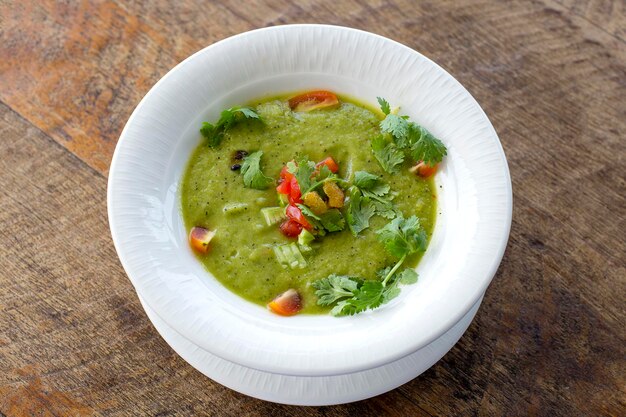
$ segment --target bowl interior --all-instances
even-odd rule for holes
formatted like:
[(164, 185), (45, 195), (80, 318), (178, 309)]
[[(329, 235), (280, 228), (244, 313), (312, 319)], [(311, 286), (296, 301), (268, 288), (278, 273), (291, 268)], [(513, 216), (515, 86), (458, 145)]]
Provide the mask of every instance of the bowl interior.
[[(300, 25), (269, 28), (242, 34), (208, 47), (180, 64), (155, 85), (133, 113), (118, 143), (109, 176), (109, 217), (115, 245), (129, 277), (147, 304), (171, 327), (202, 348), (225, 359), (254, 369), (290, 375), (332, 375), (372, 368), (400, 358), (424, 346), (453, 326), (481, 296), (494, 274), (506, 244), (510, 224), (511, 196), (507, 165), (499, 141), (485, 114), (465, 89), (440, 67), (411, 49), (384, 38), (352, 29), (317, 25)], [(377, 96), (384, 97), (444, 141), (449, 152), (436, 177), (439, 213), (432, 241), (418, 268), (419, 282), (403, 289), (401, 296), (379, 310), (346, 318), (304, 315), (288, 318), (278, 317), (228, 291), (203, 268), (190, 251), (179, 208), (178, 187), (191, 151), (200, 143), (198, 128), (203, 120), (215, 120), (222, 109), (260, 97), (304, 89), (329, 89), (375, 105)]]

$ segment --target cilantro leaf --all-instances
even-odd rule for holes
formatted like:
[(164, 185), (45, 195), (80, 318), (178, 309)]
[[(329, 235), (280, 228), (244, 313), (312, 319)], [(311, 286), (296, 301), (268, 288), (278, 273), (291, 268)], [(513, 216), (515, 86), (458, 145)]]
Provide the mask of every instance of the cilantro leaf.
[(203, 122), (200, 132), (207, 140), (209, 147), (214, 147), (218, 145), (221, 141), (224, 133), (222, 129), (219, 129), (214, 125), (208, 122)]
[(442, 160), (443, 156), (447, 155), (447, 149), (443, 143), (424, 128), (416, 124), (412, 124), (411, 137), (410, 153), (415, 161), (423, 161), (429, 165), (434, 166)]
[(409, 255), (418, 251), (424, 251), (426, 248), (426, 242), (427, 238), (426, 233), (419, 223), (419, 219), (414, 215), (405, 220), (401, 215), (398, 216), (381, 229), (377, 231), (377, 236), (389, 253), (398, 258), (404, 258)]
[(393, 142), (387, 143), (382, 135), (380, 135), (372, 139), (371, 145), (374, 155), (384, 170), (389, 173), (395, 173), (398, 171), (398, 167), (404, 160), (404, 154)]
[(316, 214), (308, 207), (302, 204), (296, 204), (296, 205), (308, 219), (313, 219), (318, 221), (322, 219)]
[(418, 279), (418, 275), (416, 271), (414, 269), (410, 268), (405, 268), (398, 276), (396, 281), (401, 284), (408, 285), (416, 283)]
[(390, 106), (388, 102), (383, 98), (379, 97), (377, 97), (377, 100), (380, 106), (382, 112), (386, 115), (388, 115), (390, 112)]
[(372, 174), (365, 171), (356, 171), (354, 175), (354, 184), (358, 187), (362, 189), (369, 189), (377, 185), (380, 179), (377, 175)]
[(324, 180), (330, 178), (335, 178), (338, 176), (332, 172), (328, 166), (324, 164), (319, 170), (319, 172), (316, 177), (316, 180), (319, 181)]
[(330, 232), (340, 231), (345, 228), (345, 220), (341, 213), (338, 209), (331, 209), (320, 215), (320, 220), (324, 228), (325, 229)]
[(316, 230), (323, 230), (324, 228), (320, 217), (313, 212), (310, 208), (302, 204), (296, 204), (296, 206), (300, 209), (302, 213), (306, 218), (309, 223), (311, 223)]
[(341, 213), (338, 209), (331, 209), (324, 213), (319, 215), (315, 214), (310, 208), (302, 204), (297, 204), (297, 206), (302, 212), (302, 213), (307, 219), (316, 229), (321, 231), (326, 230), (329, 232), (342, 231), (345, 227), (345, 221)]
[(331, 305), (338, 302), (331, 311), (331, 315), (338, 316), (353, 315), (370, 309), (374, 309), (397, 297), (401, 292), (398, 284), (411, 284), (417, 282), (417, 275), (414, 270), (407, 268), (398, 274), (397, 270), (402, 260), (393, 267), (384, 268), (376, 273), (382, 280), (362, 280), (356, 277), (342, 276), (333, 274), (313, 283), (318, 298), (317, 305)]
[(355, 174), (354, 184), (361, 189), (362, 194), (370, 199), (375, 208), (376, 214), (380, 215), (386, 218), (391, 219), (395, 217), (397, 213), (392, 201), (395, 196), (390, 190), (389, 185), (384, 183), (378, 176), (364, 171), (357, 171)]
[(388, 114), (383, 121), (380, 122), (380, 128), (382, 132), (386, 133), (390, 133), (395, 139), (399, 139), (404, 138), (408, 135), (409, 131), (409, 123), (405, 117), (392, 114)]
[(240, 120), (249, 119), (254, 119), (261, 120), (260, 116), (253, 109), (246, 107), (234, 106), (221, 112), (220, 118), (215, 125), (208, 122), (203, 122), (200, 132), (207, 140), (208, 145), (211, 147), (216, 147), (221, 143), (225, 132)]
[(349, 188), (350, 200), (346, 214), (346, 218), (349, 228), (354, 236), (356, 236), (363, 230), (369, 227), (369, 219), (375, 214), (375, 208), (371, 201), (368, 197), (363, 197), (357, 187), (354, 186)]
[(312, 285), (316, 289), (315, 293), (318, 298), (317, 304), (321, 305), (330, 305), (340, 299), (347, 297), (352, 297), (358, 286), (358, 282), (347, 276), (343, 276), (332, 274), (326, 278), (313, 282)]
[(396, 298), (401, 292), (399, 285), (412, 284), (417, 281), (417, 274), (412, 268), (406, 268), (400, 273), (396, 272), (405, 259), (401, 259), (395, 266), (382, 269), (376, 273), (381, 280), (362, 280), (356, 277), (340, 276), (334, 274), (313, 283), (318, 299), (317, 304), (322, 305), (330, 305), (337, 303), (330, 312), (333, 316), (340, 316), (353, 315), (370, 309), (374, 309)]
[(395, 286), (390, 286), (386, 287), (384, 292), (383, 293), (383, 297), (382, 304), (386, 304), (387, 303), (398, 296), (401, 292), (401, 289), (394, 285)]
[(378, 176), (371, 174), (365, 171), (356, 171), (355, 174), (354, 184), (358, 187), (363, 191), (367, 191), (373, 195), (381, 197), (389, 193), (390, 189), (389, 185), (384, 183)]
[[(389, 109), (389, 103), (379, 97), (379, 103), (386, 116), (380, 123), (381, 132), (390, 134), (396, 146), (401, 149), (406, 149), (415, 161), (423, 161), (429, 165), (437, 165), (447, 153), (445, 145), (438, 139), (431, 134), (428, 130), (414, 122), (410, 122), (407, 116), (400, 116), (384, 111)], [(385, 166), (381, 160), (381, 164), (386, 171), (391, 172)]]
[(240, 108), (235, 107), (230, 110), (236, 109), (234, 110), (240, 112), (247, 118), (257, 119), (261, 119), (257, 112), (251, 109), (252, 108), (244, 107), (238, 107)]
[[(402, 262), (398, 262), (394, 267), (387, 267), (378, 271), (377, 274), (383, 283), (388, 282), (386, 286), (391, 292), (392, 288), (397, 288), (399, 284), (407, 285), (417, 283), (418, 276), (416, 272), (411, 268), (405, 268), (402, 272), (398, 273), (397, 271)], [(398, 295), (389, 294), (390, 298), (388, 299), (394, 298)], [(398, 293), (399, 295), (399, 288)]]
[(260, 166), (260, 160), (263, 152), (259, 150), (246, 156), (241, 166), (241, 172), (243, 176), (244, 187), (261, 190), (266, 189), (269, 185), (274, 183), (273, 179), (262, 173)]
[(347, 183), (347, 181), (340, 178), (334, 173), (325, 165), (320, 168), (319, 173), (316, 173), (315, 168), (313, 171), (313, 177), (308, 188), (305, 189), (301, 188), (302, 195), (303, 195), (309, 192), (317, 190), (321, 186), (327, 182), (334, 182), (338, 184)]
[(331, 314), (336, 316), (353, 315), (364, 311), (368, 309), (373, 309), (378, 307), (382, 304), (384, 299), (385, 289), (381, 281), (373, 280), (368, 280), (363, 282), (359, 288), (354, 293), (352, 297), (339, 302), (331, 311)]
[(370, 198), (371, 201), (374, 206), (376, 214), (388, 219), (393, 219), (398, 215), (399, 211), (396, 209), (391, 200), (392, 196), (379, 197), (375, 195), (373, 195), (367, 191), (363, 191), (363, 195)]
[(312, 184), (311, 176), (315, 170), (315, 163), (304, 158), (297, 161), (297, 164), (293, 162), (287, 163), (287, 171), (295, 176), (301, 191), (305, 194), (307, 190), (309, 190)]

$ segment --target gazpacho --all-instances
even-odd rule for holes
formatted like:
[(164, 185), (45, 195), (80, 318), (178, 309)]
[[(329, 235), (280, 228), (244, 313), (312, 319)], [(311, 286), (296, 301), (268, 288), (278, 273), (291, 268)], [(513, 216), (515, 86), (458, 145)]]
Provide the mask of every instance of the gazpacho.
[(301, 313), (330, 313), (337, 316), (354, 314), (376, 308), (397, 296), (401, 286), (417, 282), (415, 268), (428, 244), (436, 217), (436, 193), (433, 176), (446, 151), (444, 144), (424, 128), (392, 109), (386, 100), (379, 98), (380, 111), (328, 91), (311, 91), (305, 93), (271, 98), (224, 110), (216, 123), (204, 122), (200, 130), (204, 139), (191, 156), (180, 189), (182, 213), (191, 245), (199, 260), (212, 275), (231, 291), (252, 302), (268, 307), (274, 313), (285, 316)]

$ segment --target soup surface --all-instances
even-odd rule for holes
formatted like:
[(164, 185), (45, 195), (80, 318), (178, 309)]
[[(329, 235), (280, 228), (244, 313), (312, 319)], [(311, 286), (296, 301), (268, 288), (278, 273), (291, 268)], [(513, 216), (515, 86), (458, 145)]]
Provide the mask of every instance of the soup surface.
[[(393, 202), (404, 217), (416, 215), (430, 240), (436, 215), (436, 192), (432, 178), (423, 178), (409, 172), (411, 161), (405, 161), (400, 170), (393, 174), (386, 173), (374, 157), (370, 145), (372, 137), (380, 134), (379, 123), (384, 117), (383, 113), (343, 97), (338, 106), (306, 112), (292, 111), (285, 96), (251, 103), (250, 107), (256, 111), (263, 121), (246, 120), (227, 130), (219, 146), (210, 148), (203, 140), (193, 153), (186, 169), (180, 190), (182, 213), (187, 230), (197, 225), (215, 231), (209, 252), (197, 257), (212, 275), (231, 291), (254, 303), (265, 305), (279, 294), (289, 289), (295, 289), (301, 297), (302, 313), (324, 313), (330, 308), (318, 305), (313, 283), (332, 274), (352, 276), (375, 280), (377, 271), (396, 262), (377, 239), (375, 232), (390, 221), (377, 214), (370, 219), (369, 227), (355, 236), (348, 230), (327, 234), (312, 244), (313, 250), (304, 254), (308, 266), (301, 269), (284, 268), (277, 260), (272, 247), (295, 241), (282, 234), (277, 225), (267, 225), (261, 213), (262, 208), (280, 205), (274, 183), (264, 190), (245, 188), (233, 157), (239, 150), (249, 153), (262, 150), (262, 169), (266, 176), (276, 179), (287, 162), (304, 157), (317, 162), (331, 155), (339, 166), (338, 177), (348, 180), (359, 170), (377, 175), (388, 184), (395, 195)], [(422, 253), (415, 253), (406, 258), (405, 265), (415, 267)]]

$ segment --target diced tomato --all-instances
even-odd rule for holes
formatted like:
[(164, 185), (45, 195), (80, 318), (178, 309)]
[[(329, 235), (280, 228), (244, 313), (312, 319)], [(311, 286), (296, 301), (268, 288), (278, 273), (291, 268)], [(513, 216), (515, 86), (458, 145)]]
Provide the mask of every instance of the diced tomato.
[(291, 191), (291, 181), (288, 181), (284, 179), (282, 179), (280, 183), (276, 188), (277, 192), (281, 194), (289, 195)]
[[(294, 175), (289, 172), (286, 165), (281, 169), (280, 176), (280, 184), (276, 188), (277, 192), (282, 194), (289, 195), (291, 194), (292, 186), (292, 182), (293, 184), (295, 179)], [(294, 190), (294, 197), (296, 193)], [(299, 193), (299, 186), (298, 191)]]
[(323, 91), (313, 91), (298, 95), (289, 99), (289, 105), (292, 110), (303, 112), (307, 112), (312, 110), (324, 108), (337, 105), (339, 101), (337, 97), (334, 93), (327, 91)]
[(322, 165), (326, 165), (330, 170), (331, 172), (336, 173), (337, 173), (339, 169), (338, 165), (334, 160), (333, 158), (329, 156), (322, 161), (316, 164), (316, 167), (321, 167)]
[(189, 237), (190, 244), (194, 250), (200, 253), (204, 254), (208, 252), (210, 248), (209, 244), (212, 239), (215, 235), (215, 232), (201, 227), (193, 227), (190, 232)]
[(302, 301), (300, 296), (298, 292), (293, 289), (289, 289), (283, 293), (278, 296), (268, 304), (269, 309), (273, 312), (280, 315), (285, 316), (291, 316), (297, 314), (302, 308)]
[(297, 204), (302, 203), (301, 196), (301, 190), (296, 178), (292, 177), (290, 181), (290, 185), (289, 200), (290, 204)]
[(410, 167), (410, 172), (413, 172), (412, 173), (420, 176), (426, 178), (430, 177), (435, 174), (437, 170), (438, 164), (431, 166), (422, 161), (420, 161), (417, 165), (411, 168)]
[(286, 181), (290, 181), (294, 176), (288, 170), (287, 166), (285, 164), (281, 170), (280, 174), (280, 178), (284, 179)]
[(294, 205), (289, 205), (286, 209), (286, 214), (288, 218), (296, 222), (306, 229), (310, 231), (313, 227), (307, 220), (300, 209)]
[(283, 234), (288, 237), (297, 237), (300, 233), (302, 230), (302, 225), (294, 221), (294, 220), (289, 219), (285, 221), (280, 225), (280, 229)]

